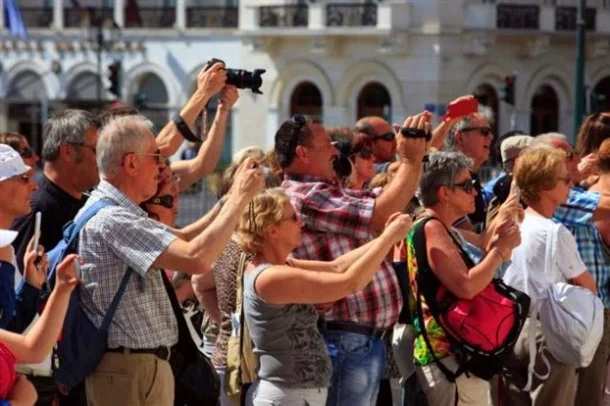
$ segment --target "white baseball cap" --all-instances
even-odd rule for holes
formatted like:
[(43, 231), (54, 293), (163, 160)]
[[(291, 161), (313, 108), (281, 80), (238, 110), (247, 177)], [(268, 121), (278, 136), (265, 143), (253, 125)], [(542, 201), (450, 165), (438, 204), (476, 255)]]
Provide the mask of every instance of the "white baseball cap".
[(29, 171), (31, 168), (25, 164), (20, 154), (11, 147), (5, 144), (0, 144), (0, 182), (4, 181), (10, 178), (21, 175)]

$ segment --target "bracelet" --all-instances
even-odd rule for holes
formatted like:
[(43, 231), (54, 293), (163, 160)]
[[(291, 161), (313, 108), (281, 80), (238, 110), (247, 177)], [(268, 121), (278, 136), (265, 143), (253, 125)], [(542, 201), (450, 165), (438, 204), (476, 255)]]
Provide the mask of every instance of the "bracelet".
[(500, 257), (503, 263), (507, 261), (503, 256), (500, 251), (497, 247), (493, 247), (492, 251), (495, 250), (495, 251)]
[(200, 142), (201, 140), (195, 136), (188, 126), (184, 121), (179, 112), (177, 112), (172, 119), (178, 130), (185, 139), (192, 142)]

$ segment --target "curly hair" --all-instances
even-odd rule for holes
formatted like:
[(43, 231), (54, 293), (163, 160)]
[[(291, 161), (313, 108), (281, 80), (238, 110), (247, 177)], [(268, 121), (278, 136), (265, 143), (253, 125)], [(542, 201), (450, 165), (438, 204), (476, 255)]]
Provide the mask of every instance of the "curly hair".
[(285, 215), (284, 210), (285, 203), (290, 203), (289, 198), (281, 188), (273, 188), (264, 190), (253, 199), (244, 211), (238, 225), (237, 232), (239, 239), (239, 244), (244, 252), (252, 254), (257, 254), (261, 252), (266, 242), (265, 232), (268, 227), (281, 221)]

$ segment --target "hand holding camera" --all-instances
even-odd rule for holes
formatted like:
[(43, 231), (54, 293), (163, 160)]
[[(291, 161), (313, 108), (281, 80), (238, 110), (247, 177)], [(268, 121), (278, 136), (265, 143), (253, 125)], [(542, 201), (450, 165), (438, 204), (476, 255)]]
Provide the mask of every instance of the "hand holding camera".
[(197, 78), (197, 89), (202, 92), (210, 96), (211, 96), (219, 92), (225, 85), (227, 81), (227, 74), (224, 68), (224, 63), (221, 61), (213, 60), (205, 64), (206, 65), (200, 72)]
[(397, 151), (401, 159), (411, 162), (422, 162), (427, 149), (427, 142), (431, 139), (430, 130), (430, 124), (431, 114), (425, 111), (416, 115), (407, 118), (400, 129), (397, 135)]
[(263, 69), (256, 69), (252, 72), (246, 70), (225, 68), (224, 61), (214, 58), (206, 63), (205, 71), (219, 63), (222, 64), (222, 68), (226, 74), (226, 85), (232, 85), (239, 89), (250, 89), (253, 93), (262, 94), (260, 88), (263, 82), (262, 75), (267, 71)]

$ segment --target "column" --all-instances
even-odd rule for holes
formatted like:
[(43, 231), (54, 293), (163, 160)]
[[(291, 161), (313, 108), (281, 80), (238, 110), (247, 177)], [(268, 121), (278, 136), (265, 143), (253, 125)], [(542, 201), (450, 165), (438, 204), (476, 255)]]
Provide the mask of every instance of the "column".
[(181, 30), (185, 29), (186, 27), (186, 0), (177, 0), (176, 3), (176, 15), (175, 28)]
[(0, 10), (2, 10), (2, 12), (0, 12), (0, 29), (4, 29), (5, 27), (5, 14), (3, 10), (4, 10), (4, 0), (0, 0)]
[(114, 0), (113, 18), (115, 23), (120, 27), (122, 28), (125, 26), (124, 15), (125, 11), (125, 7), (124, 0)]
[(63, 0), (54, 0), (53, 3), (53, 22), (52, 27), (53, 25), (54, 29), (59, 30), (63, 29), (64, 25), (64, 19)]

